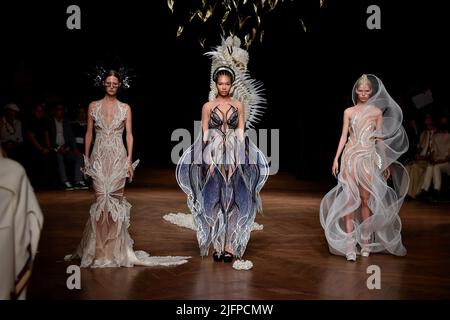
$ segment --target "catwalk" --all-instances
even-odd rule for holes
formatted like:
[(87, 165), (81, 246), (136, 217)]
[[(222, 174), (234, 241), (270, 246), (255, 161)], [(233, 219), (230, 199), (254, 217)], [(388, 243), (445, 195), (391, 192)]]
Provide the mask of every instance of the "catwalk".
[[(329, 254), (327, 244), (319, 220), (319, 209), (320, 201), (330, 184), (297, 181), (293, 176), (282, 174), (271, 176), (261, 194), (265, 212), (254, 220), (264, 226), (263, 230), (253, 230), (244, 258), (253, 261), (254, 267), (249, 271), (236, 271), (229, 264), (213, 262), (212, 257), (200, 258), (194, 231), (167, 223), (162, 217), (169, 212), (188, 212), (185, 195), (177, 186), (173, 170), (149, 169), (139, 168), (134, 182), (126, 188), (125, 195), (133, 205), (130, 230), (135, 249), (148, 251), (152, 255), (185, 255), (194, 257), (186, 264), (175, 267), (145, 267), (96, 269), (86, 268), (81, 269), (81, 290), (67, 288), (66, 283), (68, 276), (66, 270), (70, 263), (63, 261), (64, 254), (77, 245), (88, 215), (89, 206), (94, 196), (92, 192), (80, 191), (42, 191), (36, 193), (46, 220), (28, 294), (28, 299), (389, 299), (450, 299), (450, 291), (450, 203), (423, 203), (411, 200), (406, 201), (400, 212), (403, 224), (402, 235), (408, 254), (404, 257), (398, 257), (387, 254), (374, 254), (367, 258), (359, 257), (356, 262), (348, 262), (342, 257)], [(371, 265), (379, 266), (381, 273), (381, 289), (368, 290), (366, 282), (370, 276), (366, 269)]]

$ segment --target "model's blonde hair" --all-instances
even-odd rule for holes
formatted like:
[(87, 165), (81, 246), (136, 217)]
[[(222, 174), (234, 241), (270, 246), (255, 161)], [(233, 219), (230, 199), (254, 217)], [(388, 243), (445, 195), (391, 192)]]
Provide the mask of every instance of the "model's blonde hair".
[(357, 87), (361, 86), (362, 85), (367, 85), (371, 88), (372, 88), (372, 84), (370, 80), (369, 79), (366, 74), (363, 74), (357, 81)]

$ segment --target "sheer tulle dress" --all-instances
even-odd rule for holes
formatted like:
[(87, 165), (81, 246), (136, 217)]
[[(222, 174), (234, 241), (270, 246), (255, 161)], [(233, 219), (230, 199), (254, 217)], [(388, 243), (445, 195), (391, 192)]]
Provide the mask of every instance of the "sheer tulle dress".
[[(340, 168), (337, 185), (324, 196), (320, 208), (320, 219), (331, 253), (345, 256), (349, 249), (349, 243), (359, 244), (360, 248), (365, 247), (371, 252), (386, 252), (401, 256), (406, 254), (406, 250), (402, 243), (401, 232), (402, 224), (399, 216), (399, 212), (408, 188), (409, 178), (405, 169), (397, 160), (408, 148), (408, 140), (402, 125), (402, 111), (395, 101), (389, 96), (382, 83), (377, 77), (369, 74), (369, 78), (372, 83), (372, 97), (364, 104), (363, 108), (353, 114), (349, 126), (349, 136), (341, 157)], [(360, 212), (361, 200), (360, 192), (364, 189), (369, 193), (368, 205), (371, 213), (368, 219), (363, 220)], [(355, 212), (355, 217), (351, 234), (346, 232), (345, 217)], [(391, 178), (387, 179), (384, 173), (387, 167), (391, 170)], [(377, 116), (382, 113), (382, 123), (377, 127)], [(356, 85), (352, 92), (355, 93)]]
[(203, 132), (199, 135), (194, 143), (182, 156), (176, 168), (176, 177), (179, 185), (188, 196), (187, 203), (192, 213), (201, 256), (208, 255), (211, 243), (217, 253), (223, 253), (226, 247), (232, 248), (234, 255), (240, 258), (244, 254), (250, 235), (256, 213), (263, 210), (259, 194), (268, 177), (269, 171), (267, 160), (263, 154), (252, 142), (245, 133), (237, 129), (239, 120), (238, 109), (231, 105), (224, 114), (217, 106), (211, 111), (208, 126), (208, 139), (204, 143)]
[[(128, 231), (130, 224), (130, 213), (131, 205), (124, 196), (124, 188), (128, 174), (128, 168), (127, 153), (123, 143), (123, 133), (127, 116), (127, 107), (119, 101), (115, 108), (113, 117), (110, 123), (107, 122), (102, 105), (102, 101), (98, 101), (92, 111), (91, 115), (94, 121), (96, 137), (89, 163), (84, 173), (92, 178), (96, 201), (91, 205), (89, 213), (90, 217), (87, 221), (81, 242), (78, 247), (75, 254), (66, 256), (66, 260), (81, 258), (81, 267), (131, 267), (135, 265), (155, 266), (160, 265), (177, 265), (187, 262), (187, 257), (154, 257), (143, 251), (133, 251), (133, 242)], [(134, 162), (133, 168), (138, 164)]]

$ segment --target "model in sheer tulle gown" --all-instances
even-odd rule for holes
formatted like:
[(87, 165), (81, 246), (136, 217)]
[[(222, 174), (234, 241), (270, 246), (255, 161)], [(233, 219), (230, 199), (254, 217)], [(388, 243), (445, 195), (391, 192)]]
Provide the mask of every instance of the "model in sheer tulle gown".
[(245, 122), (243, 104), (230, 96), (230, 90), (235, 77), (233, 70), (225, 65), (214, 70), (213, 77), (217, 91), (217, 96), (212, 100), (204, 104), (202, 111), (202, 133), (188, 150), (183, 154), (176, 168), (176, 177), (181, 188), (188, 196), (188, 205), (192, 213), (197, 232), (197, 237), (202, 257), (208, 255), (210, 244), (214, 247), (213, 257), (215, 261), (231, 262), (234, 257), (242, 258), (249, 240), (252, 226), (257, 212), (262, 210), (261, 201), (259, 193), (266, 181), (269, 173), (269, 168), (264, 155), (251, 141), (244, 132)]
[[(397, 160), (408, 148), (408, 140), (402, 125), (402, 111), (395, 101), (389, 96), (380, 79), (372, 75), (363, 75), (356, 83), (353, 90), (353, 98), (355, 105), (345, 110), (341, 137), (332, 168), (332, 174), (337, 176), (338, 184), (322, 200), (320, 208), (320, 219), (331, 253), (346, 256), (348, 260), (355, 261), (358, 254), (367, 257), (372, 252), (387, 252), (401, 257), (407, 253), (402, 243), (401, 232), (401, 223), (399, 212), (408, 189), (409, 179), (406, 170)], [(339, 172), (338, 160), (342, 153)]]
[[(124, 189), (127, 177), (131, 183), (137, 162), (132, 163), (133, 140), (132, 129), (132, 116), (130, 106), (119, 101), (116, 96), (120, 84), (120, 74), (112, 70), (106, 74), (103, 83), (106, 93), (104, 99), (89, 104), (87, 133), (85, 139), (85, 174), (92, 178), (96, 201), (92, 204), (81, 242), (78, 247), (75, 254), (66, 256), (66, 260), (81, 258), (81, 267), (131, 267), (135, 265), (153, 266), (160, 265), (166, 266), (184, 264), (188, 257), (154, 257), (143, 251), (133, 251), (133, 242), (128, 231), (130, 224), (130, 212), (131, 206), (124, 196)], [(95, 127), (95, 141), (91, 156), (89, 158), (92, 139), (93, 127)], [(125, 129), (127, 149), (126, 150), (123, 141), (123, 133)]]

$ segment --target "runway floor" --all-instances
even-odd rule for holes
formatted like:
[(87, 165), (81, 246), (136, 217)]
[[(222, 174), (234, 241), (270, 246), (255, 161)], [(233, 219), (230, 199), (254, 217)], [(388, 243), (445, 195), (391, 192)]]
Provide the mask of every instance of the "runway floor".
[[(188, 255), (193, 257), (187, 264), (174, 267), (135, 267), (131, 268), (81, 269), (81, 290), (69, 290), (66, 285), (68, 262), (63, 261), (63, 257), (75, 249), (80, 239), (94, 195), (92, 191), (38, 191), (37, 195), (45, 217), (45, 223), (28, 293), (28, 299), (227, 299), (235, 300), (256, 299), (450, 299), (450, 203), (423, 203), (412, 200), (406, 201), (401, 210), (403, 226), (403, 241), (408, 251), (407, 257), (400, 257), (384, 254), (374, 254), (367, 258), (358, 257), (357, 262), (347, 262), (345, 257), (330, 255), (319, 220), (319, 205), (321, 199), (330, 186), (325, 183), (302, 182), (287, 174), (271, 176), (261, 194), (265, 213), (257, 216), (256, 221), (264, 226), (263, 231), (253, 231), (244, 258), (253, 261), (254, 267), (249, 271), (237, 271), (229, 264), (213, 262), (212, 257), (200, 258), (195, 233), (191, 230), (172, 225), (161, 218), (169, 212), (188, 212), (185, 194), (177, 187), (173, 170), (151, 169), (140, 169), (134, 183), (126, 187), (125, 194), (132, 206), (130, 233), (135, 242), (135, 250), (144, 250), (153, 255)], [(381, 271), (381, 289), (369, 290), (367, 286), (367, 268), (371, 265), (379, 266)]]

